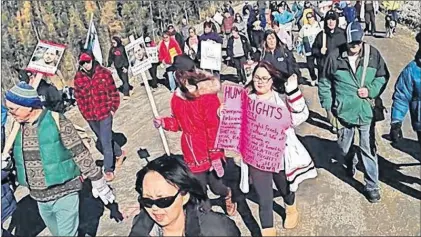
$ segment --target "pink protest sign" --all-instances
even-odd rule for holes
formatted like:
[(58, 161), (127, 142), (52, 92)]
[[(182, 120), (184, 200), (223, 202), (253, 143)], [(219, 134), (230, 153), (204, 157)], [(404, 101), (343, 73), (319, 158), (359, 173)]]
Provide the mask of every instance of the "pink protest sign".
[(241, 107), (242, 103), (242, 96), (243, 88), (239, 86), (228, 85), (224, 87), (224, 110), (221, 115), (221, 119), (218, 131), (216, 142), (216, 148), (221, 149), (226, 149), (235, 151), (239, 152), (238, 145), (239, 147), (240, 136), (242, 117), (242, 111)]
[(284, 152), (286, 139), (285, 130), (289, 128), (291, 124), (291, 120), (290, 113), (286, 107), (280, 107), (269, 102), (251, 99), (245, 89), (234, 86), (226, 86), (224, 89), (224, 112), (221, 121), (216, 142), (216, 147), (240, 152), (245, 163), (264, 171), (274, 172), (278, 172), (283, 168), (282, 157)]

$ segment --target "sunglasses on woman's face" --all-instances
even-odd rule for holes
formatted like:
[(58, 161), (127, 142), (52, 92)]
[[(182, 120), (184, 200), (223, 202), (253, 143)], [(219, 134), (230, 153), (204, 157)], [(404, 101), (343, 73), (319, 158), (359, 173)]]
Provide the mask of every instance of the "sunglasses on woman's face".
[(155, 205), (160, 208), (162, 209), (170, 207), (174, 202), (178, 195), (179, 195), (180, 191), (178, 191), (174, 196), (161, 198), (153, 200), (153, 199), (141, 197), (138, 198), (138, 202), (143, 206), (147, 208), (152, 208), (153, 205)]

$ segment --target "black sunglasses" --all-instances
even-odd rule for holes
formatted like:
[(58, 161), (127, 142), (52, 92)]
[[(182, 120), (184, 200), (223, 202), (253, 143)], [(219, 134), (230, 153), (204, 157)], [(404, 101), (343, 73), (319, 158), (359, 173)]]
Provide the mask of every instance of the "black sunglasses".
[(161, 209), (170, 207), (174, 202), (177, 197), (180, 193), (180, 189), (174, 196), (161, 198), (153, 200), (154, 199), (140, 197), (138, 198), (138, 202), (143, 206), (147, 208), (152, 208), (153, 205), (155, 205)]

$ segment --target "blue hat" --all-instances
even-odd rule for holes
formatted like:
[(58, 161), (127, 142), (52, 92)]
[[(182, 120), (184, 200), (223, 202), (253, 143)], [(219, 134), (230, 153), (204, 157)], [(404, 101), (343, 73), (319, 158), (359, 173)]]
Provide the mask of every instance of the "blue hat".
[(16, 85), (6, 92), (5, 96), (6, 100), (18, 105), (31, 108), (42, 108), (42, 104), (41, 100), (38, 95), (37, 91), (30, 85), (22, 81)]
[(359, 22), (354, 21), (349, 24), (346, 29), (346, 33), (347, 43), (357, 42), (361, 42), (362, 41), (364, 36), (364, 32)]

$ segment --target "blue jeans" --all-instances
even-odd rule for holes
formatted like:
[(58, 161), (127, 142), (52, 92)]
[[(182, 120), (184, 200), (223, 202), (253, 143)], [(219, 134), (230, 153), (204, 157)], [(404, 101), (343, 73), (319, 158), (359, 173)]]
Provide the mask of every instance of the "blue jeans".
[(87, 121), (92, 130), (96, 135), (98, 139), (97, 143), (98, 145), (98, 150), (103, 154), (104, 158), (104, 172), (113, 172), (115, 168), (115, 157), (118, 157), (122, 155), (122, 151), (121, 148), (113, 139), (112, 123), (113, 119), (111, 113), (108, 117), (100, 121)]
[(356, 130), (360, 131), (359, 132), (360, 138), (360, 142), (359, 147), (363, 164), (365, 169), (364, 179), (366, 184), (365, 189), (369, 191), (379, 189), (379, 179), (378, 158), (376, 152), (375, 145), (374, 126), (370, 125), (361, 125), (359, 126), (353, 125), (349, 126), (342, 127), (338, 132), (338, 144), (341, 150), (341, 156), (344, 158), (347, 165), (353, 165), (353, 168), (355, 168), (358, 162), (357, 153), (352, 153), (351, 148), (354, 142), (354, 135)]
[(397, 10), (392, 10), (388, 11), (390, 12), (392, 20), (396, 21), (397, 23), (398, 19), (398, 15)]

